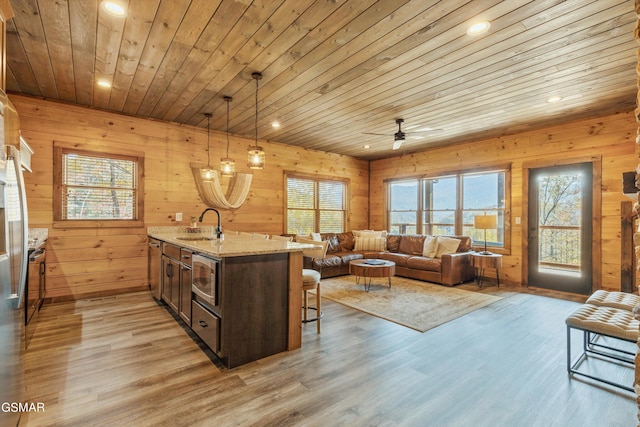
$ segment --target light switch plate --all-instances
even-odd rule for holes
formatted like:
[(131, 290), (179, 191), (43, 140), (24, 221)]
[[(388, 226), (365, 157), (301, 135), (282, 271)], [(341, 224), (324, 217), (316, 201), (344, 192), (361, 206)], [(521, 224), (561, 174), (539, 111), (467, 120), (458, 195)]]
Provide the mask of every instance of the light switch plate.
[(515, 221), (516, 225), (520, 225), (521, 223), (521, 218), (519, 217), (515, 217)]
[(178, 222), (182, 221), (183, 217), (182, 219), (182, 212), (177, 212), (175, 216), (175, 220)]

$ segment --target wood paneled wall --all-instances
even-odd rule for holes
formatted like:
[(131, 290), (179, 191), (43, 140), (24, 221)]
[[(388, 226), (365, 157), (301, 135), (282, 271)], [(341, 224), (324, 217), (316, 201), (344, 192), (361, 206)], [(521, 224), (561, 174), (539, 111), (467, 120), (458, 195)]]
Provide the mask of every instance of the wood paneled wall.
[(638, 159), (634, 156), (637, 125), (632, 111), (591, 120), (584, 120), (565, 125), (537, 130), (499, 138), (478, 141), (450, 148), (438, 148), (418, 153), (370, 162), (370, 228), (379, 229), (385, 227), (385, 179), (434, 173), (439, 170), (459, 170), (510, 162), (512, 166), (511, 211), (511, 253), (504, 256), (501, 278), (513, 284), (522, 284), (523, 240), (527, 234), (521, 225), (516, 225), (515, 217), (523, 218), (527, 214), (523, 210), (523, 165), (539, 162), (544, 163), (552, 162), (556, 159), (583, 158), (590, 156), (601, 156), (602, 162), (601, 214), (602, 220), (602, 231), (600, 236), (595, 236), (602, 249), (601, 288), (620, 291), (621, 263), (620, 227), (621, 221), (620, 205), (627, 199), (622, 193), (622, 172), (635, 171)]
[[(146, 289), (147, 266), (146, 228), (93, 228), (67, 229), (53, 228), (52, 194), (53, 166), (53, 141), (63, 141), (89, 148), (95, 146), (107, 147), (115, 153), (121, 150), (144, 152), (145, 207), (144, 226), (188, 225), (190, 216), (200, 214), (206, 207), (200, 200), (190, 169), (190, 163), (207, 163), (207, 131), (200, 128), (113, 114), (97, 110), (14, 95), (9, 95), (20, 115), (22, 134), (35, 151), (32, 162), (34, 172), (25, 176), (29, 209), (29, 226), (49, 228), (49, 239), (47, 243), (47, 297), (54, 300), (83, 298)], [(284, 229), (284, 170), (294, 170), (314, 175), (349, 178), (350, 184), (350, 209), (349, 228), (366, 228), (368, 224), (368, 162), (348, 157), (260, 141), (267, 154), (266, 169), (253, 172), (253, 182), (247, 202), (237, 210), (221, 211), (223, 229), (280, 234)], [(230, 157), (236, 159), (238, 172), (246, 172), (246, 150), (253, 140), (231, 136)], [(211, 132), (211, 164), (217, 168), (226, 148), (226, 138), (223, 133)], [(175, 222), (176, 212), (183, 212), (183, 222)], [(205, 225), (212, 225), (215, 216), (205, 217)]]

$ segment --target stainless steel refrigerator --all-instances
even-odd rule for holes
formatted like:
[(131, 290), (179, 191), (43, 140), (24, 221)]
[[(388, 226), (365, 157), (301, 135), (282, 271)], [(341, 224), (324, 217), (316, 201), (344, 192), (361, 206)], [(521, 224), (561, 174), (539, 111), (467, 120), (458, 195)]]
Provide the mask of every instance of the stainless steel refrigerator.
[[(28, 260), (28, 233), (26, 197), (20, 159), (20, 152), (14, 145), (19, 146), (18, 116), (4, 93), (0, 90), (0, 127), (4, 132), (0, 131), (0, 349), (0, 401), (4, 405), (25, 401), (23, 355), (25, 343), (24, 336), (24, 298)], [(0, 425), (5, 426), (17, 425), (21, 413), (11, 411), (11, 406), (0, 409)]]

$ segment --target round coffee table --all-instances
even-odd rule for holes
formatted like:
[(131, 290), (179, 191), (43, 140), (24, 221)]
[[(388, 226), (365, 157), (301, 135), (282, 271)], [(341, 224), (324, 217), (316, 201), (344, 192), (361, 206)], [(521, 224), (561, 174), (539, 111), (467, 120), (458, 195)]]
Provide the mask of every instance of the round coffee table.
[(364, 280), (365, 291), (368, 292), (371, 286), (371, 279), (375, 277), (388, 278), (388, 286), (391, 287), (391, 277), (395, 275), (395, 262), (376, 259), (360, 259), (350, 261), (349, 266), (350, 275), (351, 274), (356, 276), (356, 284), (358, 284), (361, 276)]

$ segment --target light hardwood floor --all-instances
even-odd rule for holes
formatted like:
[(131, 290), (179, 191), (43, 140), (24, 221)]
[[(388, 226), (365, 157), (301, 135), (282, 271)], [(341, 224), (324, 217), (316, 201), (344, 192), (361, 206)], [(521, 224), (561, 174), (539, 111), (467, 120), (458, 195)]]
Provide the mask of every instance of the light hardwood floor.
[[(45, 403), (45, 412), (24, 414), (20, 426), (103, 426), (431, 426), (635, 426), (637, 410), (633, 394), (568, 377), (565, 364), (566, 351), (564, 319), (579, 303), (535, 294), (535, 290), (513, 293), (514, 289), (490, 287), (481, 291), (505, 296), (502, 300), (424, 333), (420, 333), (323, 299), (322, 335), (317, 335), (315, 324), (303, 325), (303, 349), (267, 358), (229, 371), (217, 367), (166, 310), (155, 303), (147, 292), (45, 306), (26, 357), (29, 401)], [(597, 368), (632, 382), (632, 370), (605, 364)], [(463, 285), (464, 289), (475, 290), (474, 285)]]

